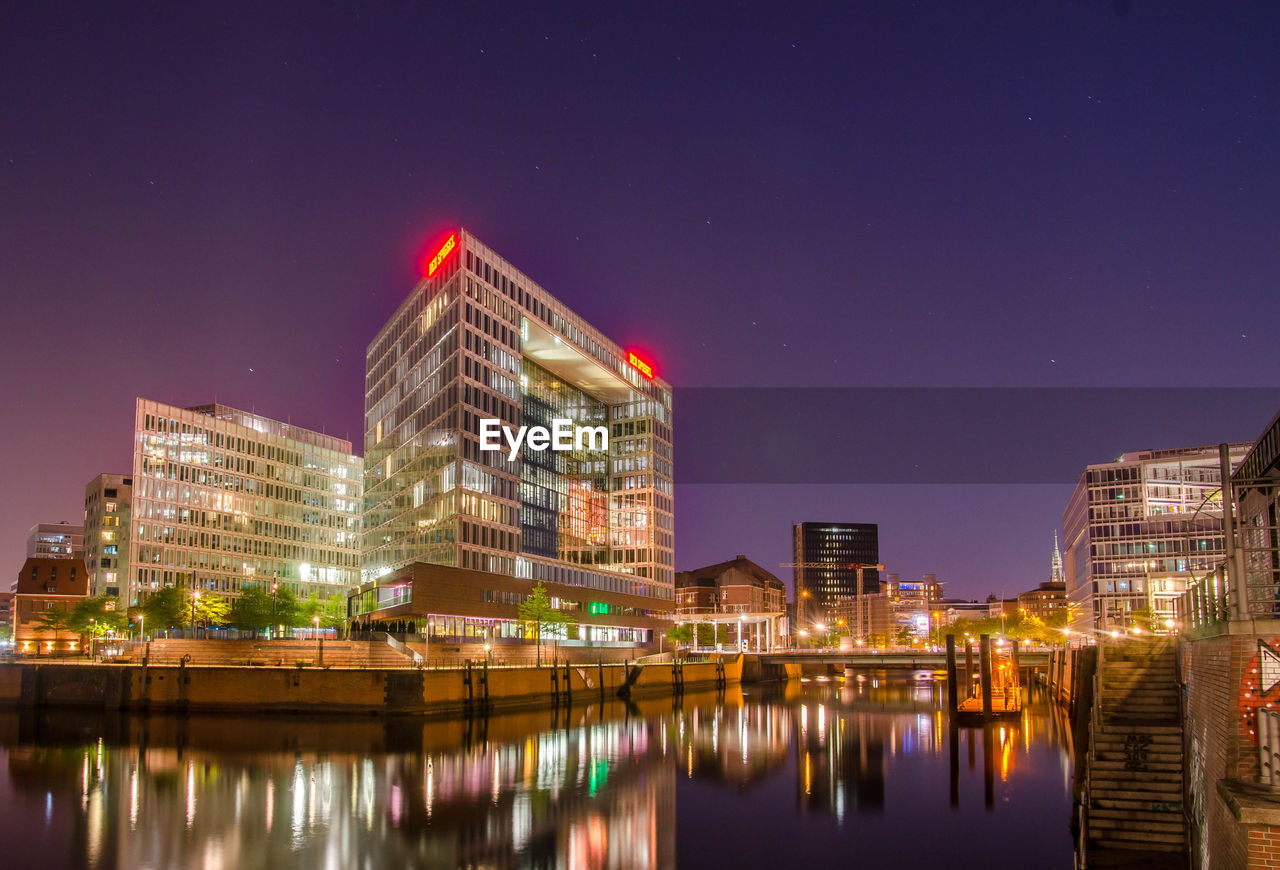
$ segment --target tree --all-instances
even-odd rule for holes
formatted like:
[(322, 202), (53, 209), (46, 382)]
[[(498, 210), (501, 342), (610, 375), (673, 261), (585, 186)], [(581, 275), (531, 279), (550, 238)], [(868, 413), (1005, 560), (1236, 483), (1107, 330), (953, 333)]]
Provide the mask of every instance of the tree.
[(300, 626), (307, 622), (302, 613), (302, 606), (290, 588), (280, 585), (273, 595), (274, 620), (273, 624), (277, 626)]
[(328, 596), (322, 599), (313, 593), (307, 600), (296, 605), (300, 619), (296, 624), (306, 627), (315, 625), (314, 621), (318, 616), (320, 628), (328, 628), (341, 629), (345, 626), (347, 613), (345, 596), (339, 595)]
[(61, 632), (72, 630), (72, 616), (70, 611), (59, 609), (40, 611), (35, 617), (34, 621), (40, 631), (53, 631), (55, 647)]
[(69, 628), (78, 634), (82, 639), (86, 636), (100, 637), (113, 632), (124, 633), (128, 625), (127, 613), (115, 596), (101, 595), (80, 601), (70, 612)]
[(228, 599), (214, 594), (206, 593), (194, 597), (194, 616), (196, 625), (202, 625), (206, 627), (224, 625), (228, 622), (230, 614), (230, 603)]
[(539, 581), (533, 588), (529, 596), (518, 605), (518, 616), (527, 631), (532, 630), (536, 641), (536, 666), (541, 667), (541, 641), (544, 633), (550, 633), (567, 624), (568, 618), (552, 604), (550, 597), (543, 583)]
[(180, 628), (190, 624), (191, 609), (189, 596), (180, 587), (166, 586), (148, 595), (141, 605), (141, 609), (148, 623), (156, 628)]
[(692, 643), (694, 635), (692, 626), (686, 623), (673, 625), (665, 634), (666, 639), (672, 644), (673, 650), (673, 657), (678, 657), (679, 646), (687, 646)]
[(240, 630), (257, 632), (271, 626), (273, 618), (273, 602), (271, 593), (260, 586), (245, 588), (235, 603), (231, 617), (231, 624)]

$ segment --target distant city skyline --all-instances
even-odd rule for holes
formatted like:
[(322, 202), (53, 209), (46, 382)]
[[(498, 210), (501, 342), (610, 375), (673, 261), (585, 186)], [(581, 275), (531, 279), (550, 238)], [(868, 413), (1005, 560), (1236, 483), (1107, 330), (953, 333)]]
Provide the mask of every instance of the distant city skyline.
[[(1039, 457), (1080, 470), (1126, 451), (1255, 439), (1280, 405), (1280, 390), (1209, 403), (1216, 388), (1280, 385), (1280, 360), (1265, 326), (1280, 316), (1273, 210), (1280, 186), (1280, 74), (1274, 61), (1275, 6), (1238, 10), (1103, 2), (1053, 10), (1017, 6), (986, 14), (953, 5), (754, 10), (705, 4), (691, 9), (519, 8), (482, 15), (458, 7), (310, 8), (302, 29), (293, 10), (229, 5), (214, 17), (195, 7), (78, 9), (41, 3), (11, 11), (0, 57), (10, 135), (0, 147), (0, 290), (10, 325), (0, 383), (8, 423), (0, 437), (14, 495), (0, 507), (0, 551), (14, 572), (33, 523), (81, 520), (85, 485), (100, 472), (128, 473), (133, 403), (141, 395), (181, 407), (211, 400), (360, 441), (366, 344), (417, 279), (423, 256), (445, 228), (469, 225), (621, 346), (642, 349), (675, 391), (703, 388), (1020, 387), (1199, 387), (1194, 405), (1134, 407), (1124, 420), (1096, 414), (1092, 441), (1045, 431), (1036, 415), (1000, 421), (1022, 470)], [(676, 569), (746, 555), (771, 571), (790, 559), (790, 524), (819, 518), (879, 524), (883, 562), (905, 578), (935, 571), (953, 596), (1013, 595), (1044, 579), (1046, 547), (1074, 483), (1056, 475), (985, 484), (967, 480), (676, 482)], [(887, 422), (904, 452), (927, 456), (946, 443), (955, 421), (926, 408)], [(789, 419), (747, 409), (721, 421), (731, 441), (767, 448)], [(880, 431), (886, 420), (830, 404), (831, 431), (847, 439)]]

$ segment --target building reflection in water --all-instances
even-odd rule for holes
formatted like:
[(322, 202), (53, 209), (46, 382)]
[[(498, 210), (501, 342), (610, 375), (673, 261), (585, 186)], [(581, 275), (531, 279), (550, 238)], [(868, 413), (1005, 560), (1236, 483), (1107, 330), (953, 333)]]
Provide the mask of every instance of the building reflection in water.
[[(799, 815), (827, 816), (842, 828), (856, 815), (917, 817), (918, 787), (941, 789), (950, 775), (950, 806), (958, 815), (992, 808), (1008, 798), (1002, 789), (1038, 743), (1039, 778), (1057, 776), (1059, 746), (1064, 790), (1070, 795), (1070, 733), (1058, 716), (1042, 712), (1011, 723), (954, 729), (942, 711), (942, 686), (928, 675), (890, 679), (870, 674), (789, 684), (783, 691), (745, 701), (739, 691), (671, 699), (449, 721), (416, 719), (306, 720), (291, 718), (133, 718), (86, 714), (0, 715), (0, 805), (0, 839), (27, 842), (48, 868), (229, 867), (245, 868), (409, 866), (511, 868), (667, 868), (676, 864), (676, 780), (686, 778), (744, 793), (763, 789), (784, 799), (793, 788)], [(716, 808), (686, 806), (699, 819), (690, 837), (716, 837)]]
[[(121, 867), (282, 867), (468, 866), (502, 868), (660, 868), (674, 864), (675, 750), (670, 721), (623, 718), (531, 733), (513, 741), (484, 740), (460, 749), (374, 755), (312, 749), (289, 752), (197, 748), (194, 738), (179, 746), (21, 745), (6, 748), (9, 781), (16, 792), (48, 796), (51, 813), (74, 820), (73, 862), (48, 866)], [(290, 727), (290, 720), (260, 720), (257, 728)]]

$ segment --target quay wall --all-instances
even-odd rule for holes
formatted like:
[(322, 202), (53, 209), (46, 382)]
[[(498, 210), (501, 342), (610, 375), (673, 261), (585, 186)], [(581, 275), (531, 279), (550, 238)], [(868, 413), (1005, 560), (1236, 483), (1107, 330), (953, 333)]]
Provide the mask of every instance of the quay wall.
[[(573, 700), (614, 699), (629, 677), (626, 666), (606, 664), (482, 669), (337, 668), (87, 664), (17, 662), (0, 665), (0, 706), (22, 708), (61, 707), (143, 711), (397, 713), (457, 713), (480, 708), (550, 707)], [(672, 695), (676, 690), (713, 688), (741, 682), (742, 656), (724, 657), (722, 667), (715, 661), (683, 664), (679, 674), (669, 662), (643, 665), (628, 688), (633, 697)]]

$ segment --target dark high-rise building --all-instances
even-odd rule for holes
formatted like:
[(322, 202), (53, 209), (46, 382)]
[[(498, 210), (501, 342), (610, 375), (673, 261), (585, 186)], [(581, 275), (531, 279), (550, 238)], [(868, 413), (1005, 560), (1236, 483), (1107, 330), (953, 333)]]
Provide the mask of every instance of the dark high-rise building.
[[(795, 592), (798, 604), (797, 619), (802, 622), (827, 617), (852, 603), (858, 594), (857, 583), (857, 564), (875, 566), (879, 563), (878, 524), (806, 522), (793, 525), (795, 575)], [(863, 594), (874, 594), (880, 590), (879, 572), (872, 567), (863, 570)]]

